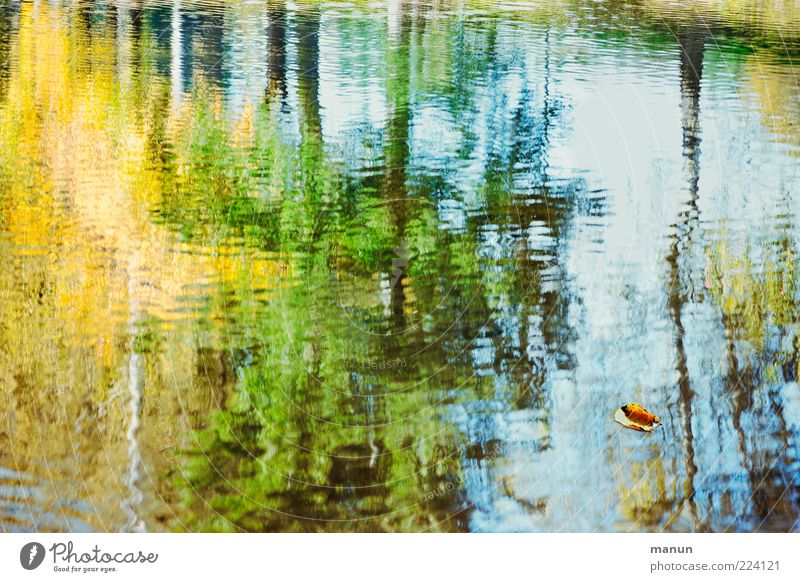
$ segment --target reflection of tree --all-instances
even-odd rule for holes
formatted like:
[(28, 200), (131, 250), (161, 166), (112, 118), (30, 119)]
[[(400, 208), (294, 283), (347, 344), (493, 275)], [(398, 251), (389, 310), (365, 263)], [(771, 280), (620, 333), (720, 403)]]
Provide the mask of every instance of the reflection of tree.
[(293, 17), (293, 28), (297, 49), (298, 95), (300, 101), (301, 117), (301, 129), (304, 141), (320, 140), (322, 135), (322, 125), (320, 111), (319, 79), (320, 55), (319, 41), (320, 25), (320, 13), (315, 5), (305, 6), (301, 4)]
[[(509, 295), (510, 305), (520, 305), (519, 320), (521, 324), (514, 337), (506, 338), (509, 346), (520, 344), (511, 355), (516, 362), (531, 350), (538, 355), (534, 361), (514, 366), (515, 386), (527, 387), (528, 396), (517, 395), (515, 405), (521, 407), (531, 404), (544, 405), (545, 367), (552, 364), (565, 369), (571, 365), (567, 342), (569, 334), (565, 318), (570, 297), (555, 283), (563, 273), (559, 254), (584, 183), (580, 179), (556, 180), (549, 166), (550, 135), (560, 118), (562, 106), (556, 89), (555, 70), (551, 55), (550, 29), (543, 36), (541, 79), (535, 82), (524, 72), (520, 73), (521, 90), (517, 104), (507, 103), (503, 93), (507, 77), (503, 72), (506, 66), (498, 55), (491, 57), (488, 71), (495, 110), (490, 111), (489, 135), (508, 135), (508, 140), (500, 141), (487, 152), (483, 179), (486, 219), (506, 232), (535, 230), (536, 235), (530, 243), (520, 244), (515, 255), (514, 269), (509, 270), (507, 279), (497, 291)], [(509, 124), (507, 110), (510, 106), (512, 113)], [(529, 346), (540, 341), (542, 346)]]
[[(75, 506), (63, 512), (64, 529), (93, 527), (110, 530), (137, 524), (141, 513), (139, 489), (144, 489), (140, 459), (159, 472), (162, 456), (153, 454), (153, 442), (165, 442), (152, 404), (170, 401), (167, 377), (174, 376), (184, 386), (193, 386), (190, 362), (196, 354), (179, 346), (187, 332), (173, 327), (165, 344), (159, 344), (160, 327), (177, 306), (187, 281), (253, 279), (269, 282), (273, 277), (238, 253), (232, 255), (217, 243), (216, 252), (177, 252), (180, 237), (151, 222), (150, 208), (159, 206), (162, 185), (173, 179), (150, 147), (171, 148), (165, 136), (175, 134), (167, 118), (168, 86), (155, 70), (144, 66), (160, 48), (146, 42), (149, 23), (143, 22), (141, 37), (122, 38), (131, 23), (127, 12), (96, 22), (88, 48), (75, 41), (86, 38), (86, 30), (76, 25), (67, 29), (58, 4), (22, 5), (15, 51), (18, 56), (2, 108), (0, 172), (4, 188), (1, 224), (4, 230), (22, 220), (26, 241), (56, 249), (33, 262), (26, 254), (23, 240), (11, 246), (23, 252), (0, 271), (4, 297), (15, 297), (7, 306), (15, 312), (30, 301), (31, 309), (2, 316), (15, 324), (3, 332), (6, 346), (32, 333), (12, 359), (0, 361), (3, 395), (10, 386), (4, 379), (18, 376), (25, 398), (14, 398), (14, 413), (19, 419), (13, 435), (20, 452), (17, 468), (34, 484), (40, 479), (40, 469), (27, 459), (32, 438), (43, 444), (38, 426), (53, 430), (45, 446), (52, 461), (47, 468), (52, 489), (62, 488), (52, 498)], [(196, 409), (194, 391), (171, 410), (169, 425), (174, 431), (181, 413)], [(91, 76), (72, 69), (76, 50), (92, 61)], [(139, 58), (120, 59), (110, 47), (129, 46), (136, 44)], [(154, 131), (160, 120), (146, 110), (152, 106), (162, 113), (163, 128)], [(161, 345), (173, 350), (171, 363), (161, 360)], [(47, 490), (36, 504), (49, 513)], [(93, 515), (83, 515), (82, 507), (97, 502)], [(35, 114), (59, 103), (49, 117)], [(124, 504), (108, 503), (109, 490)], [(215, 296), (230, 308), (231, 296)], [(21, 274), (13, 265), (19, 261), (25, 266)], [(215, 330), (203, 341), (214, 343)], [(36, 360), (47, 365), (27, 369)], [(213, 183), (221, 174), (206, 173)], [(39, 416), (38, 425), (23, 420)], [(193, 162), (185, 148), (178, 153)], [(78, 456), (83, 462), (61, 462)]]
[[(458, 154), (477, 157), (482, 172), (478, 184), (479, 212), (472, 212), (466, 222), (470, 240), (476, 241), (476, 262), (482, 277), (464, 289), (473, 294), (463, 319), (474, 324), (458, 332), (477, 359), (469, 363), (478, 370), (492, 370), (476, 385), (476, 402), (467, 415), (466, 438), (470, 444), (463, 452), (462, 463), (473, 486), (469, 497), (480, 504), (513, 501), (526, 513), (538, 514), (551, 502), (547, 497), (529, 499), (537, 494), (503, 475), (503, 462), (493, 462), (498, 453), (487, 455), (485, 451), (501, 451), (506, 447), (522, 446), (513, 430), (509, 430), (510, 418), (525, 418), (542, 436), (524, 444), (541, 452), (550, 448), (551, 403), (547, 382), (550, 370), (571, 368), (567, 314), (570, 297), (559, 283), (564, 279), (560, 254), (584, 184), (580, 178), (560, 179), (549, 166), (551, 133), (560, 121), (561, 105), (556, 82), (557, 65), (552, 60), (549, 29), (539, 37), (544, 58), (533, 74), (525, 53), (502, 42), (493, 20), (479, 30), (451, 30), (453, 68), (464, 73), (452, 82), (447, 102), (462, 137)], [(449, 196), (459, 197), (460, 177), (454, 176)]]
[[(772, 246), (763, 265), (753, 263), (748, 256), (749, 248), (742, 257), (732, 256), (725, 243), (718, 244), (711, 253), (708, 280), (712, 295), (719, 306), (725, 331), (727, 364), (724, 382), (731, 401), (733, 427), (737, 436), (742, 468), (747, 472), (748, 486), (742, 494), (749, 496), (749, 512), (739, 518), (752, 520), (752, 528), (762, 528), (767, 518), (791, 524), (797, 502), (797, 488), (792, 488), (796, 476), (791, 466), (791, 434), (776, 387), (796, 381), (798, 368), (798, 353), (796, 289), (794, 278), (794, 263), (796, 254), (790, 241), (784, 238)], [(754, 349), (756, 355), (741, 354), (741, 339)], [(738, 523), (730, 523), (729, 527), (736, 528)]]
[(682, 140), (682, 149), (688, 209), (681, 212), (675, 226), (676, 230), (667, 260), (670, 270), (668, 294), (668, 308), (675, 330), (676, 370), (678, 374), (679, 409), (681, 420), (686, 475), (683, 488), (683, 501), (687, 502), (695, 529), (702, 527), (697, 511), (694, 482), (698, 471), (694, 456), (694, 438), (692, 424), (692, 406), (693, 392), (690, 381), (685, 343), (686, 332), (683, 321), (685, 307), (689, 299), (685, 281), (681, 273), (681, 253), (690, 250), (692, 235), (696, 228), (699, 217), (697, 203), (699, 196), (699, 162), (700, 148), (699, 107), (705, 37), (705, 32), (689, 30), (678, 34), (680, 53), (680, 73)]
[(297, 87), (299, 106), (300, 135), (299, 166), (303, 192), (305, 213), (310, 222), (323, 209), (324, 205), (335, 203), (331, 198), (331, 185), (326, 182), (326, 161), (324, 156), (319, 88), (320, 82), (319, 72), (320, 62), (319, 40), (320, 14), (316, 6), (307, 6), (300, 4), (297, 11), (292, 16), (294, 43), (297, 48)]
[[(779, 402), (770, 390), (766, 404), (758, 405), (755, 395), (763, 390), (763, 383), (775, 383), (786, 377), (782, 369), (769, 362), (757, 369), (737, 356), (736, 339), (743, 333), (757, 350), (766, 349), (764, 337), (770, 325), (785, 326), (794, 324), (796, 309), (794, 305), (793, 258), (792, 244), (785, 240), (777, 245), (778, 261), (768, 260), (763, 269), (764, 282), (753, 272), (759, 270), (746, 258), (732, 258), (723, 243), (717, 245), (706, 273), (706, 285), (719, 304), (726, 336), (727, 371), (723, 380), (732, 401), (732, 425), (738, 436), (738, 446), (749, 480), (748, 494), (753, 526), (757, 528), (770, 516), (792, 510), (790, 489), (793, 478), (785, 464), (785, 453), (789, 446), (787, 425)], [(681, 101), (684, 165), (688, 197), (688, 209), (682, 212), (668, 261), (671, 271), (669, 309), (676, 329), (677, 369), (679, 376), (679, 399), (687, 464), (685, 494), (696, 529), (705, 528), (710, 515), (697, 515), (694, 481), (698, 471), (694, 458), (694, 441), (692, 427), (692, 406), (693, 392), (689, 381), (682, 312), (689, 298), (680, 265), (682, 251), (687, 249), (699, 228), (698, 192), (699, 176), (699, 101), (704, 45), (708, 30), (686, 32), (678, 36), (681, 47)], [(796, 341), (792, 339), (793, 351), (790, 356), (763, 354), (764, 360), (776, 359), (788, 364), (790, 378), (796, 377)], [(778, 440), (749, 436), (760, 431), (754, 427), (773, 427)], [(736, 517), (745, 520), (744, 509)], [(740, 527), (739, 523), (731, 523), (730, 527)]]
[[(78, 436), (85, 464), (64, 470), (52, 483), (84, 483), (85, 490), (68, 490), (68, 499), (106, 499), (108, 490), (120, 493), (132, 515), (107, 507), (90, 525), (115, 528), (139, 514), (139, 457), (155, 476), (170, 475), (145, 497), (166, 499), (147, 526), (204, 529), (387, 530), (466, 529), (466, 494), (514, 496), (523, 510), (541, 512), (548, 499), (530, 500), (510, 481), (465, 478), (465, 470), (498, 471), (510, 440), (527, 454), (549, 447), (550, 402), (544, 366), (571, 368), (566, 312), (574, 300), (559, 285), (563, 248), (581, 200), (582, 181), (561, 179), (549, 163), (551, 134), (561, 121), (552, 28), (542, 36), (543, 65), (535, 73), (526, 53), (505, 40), (509, 18), (431, 20), (425, 7), (405, 1), (391, 24), (373, 19), (323, 19), (318, 5), (267, 3), (267, 96), (245, 111), (226, 111), (222, 41), (236, 43), (236, 21), (223, 21), (223, 7), (176, 1), (171, 7), (121, 3), (105, 11), (67, 11), (58, 3), (38, 3), (48, 17), (35, 21), (31, 2), (0, 7), (0, 81), (3, 199), (0, 222), (12, 245), (0, 272), (3, 351), (0, 355), (0, 395), (13, 411), (15, 444), (35, 451), (40, 425)], [(745, 290), (731, 295), (722, 281), (714, 290), (729, 336), (729, 389), (756, 520), (770, 510), (787, 517), (793, 508), (790, 465), (779, 449), (792, 437), (776, 396), (761, 397), (764, 381), (796, 374), (796, 348), (785, 353), (769, 346), (770, 325), (785, 331), (794, 323), (793, 244), (780, 239), (781, 254), (761, 277), (737, 280), (734, 266), (715, 256), (719, 279)], [(669, 313), (674, 326), (686, 476), (684, 494), (695, 520), (693, 402), (684, 327), (685, 307), (691, 302), (686, 264), (698, 221), (699, 132), (698, 123), (702, 34), (681, 37), (683, 155), (689, 209), (680, 215), (667, 261), (670, 274)], [(375, 167), (342, 169), (365, 161), (357, 155), (343, 162), (330, 152), (349, 138), (323, 133), (319, 39), (335, 47), (337, 26), (359, 27), (364, 39), (391, 37), (364, 50), (349, 37), (338, 40), (371, 64), (364, 83), (382, 87), (387, 115), (376, 123)], [(676, 506), (662, 460), (636, 465), (631, 472), (647, 486), (633, 490), (634, 517), (653, 525)], [(452, 129), (432, 153), (417, 122), (432, 111)], [(504, 431), (513, 412), (542, 427), (542, 439), (521, 443)], [(735, 337), (753, 331), (747, 339), (775, 361), (761, 370), (736, 351)], [(80, 511), (49, 504), (37, 519), (48, 527), (73, 523)], [(414, 253), (388, 290), (381, 286), (399, 247)], [(75, 458), (67, 443), (48, 436), (45, 445), (54, 458)], [(769, 423), (779, 436), (778, 449), (757, 442), (760, 425)], [(41, 488), (45, 472), (26, 458), (17, 467)], [(110, 454), (115, 471), (98, 469), (98, 450)], [(448, 204), (464, 222), (454, 228), (442, 218)], [(77, 259), (60, 241), (81, 243)], [(9, 438), (5, 425), (0, 433), (4, 451)]]
[(5, 99), (10, 70), (11, 58), (11, 49), (14, 30), (14, 22), (18, 17), (18, 3), (3, 3), (0, 7), (0, 103)]
[(267, 4), (268, 31), (268, 43), (267, 47), (268, 53), (268, 85), (267, 90), (269, 98), (275, 98), (282, 103), (286, 97), (286, 38), (287, 14), (285, 0), (270, 0)]
[[(395, 37), (391, 38), (388, 58), (389, 64), (389, 75), (386, 88), (389, 118), (386, 124), (386, 143), (384, 156), (386, 168), (384, 191), (389, 207), (398, 253), (403, 252), (407, 219), (407, 192), (406, 188), (407, 176), (406, 172), (410, 150), (410, 118), (411, 114), (410, 89), (410, 60), (412, 17), (410, 1), (403, 1), (396, 8), (398, 21)], [(405, 312), (406, 293), (405, 289), (407, 276), (404, 268), (399, 275), (392, 277), (391, 292), (391, 305), (396, 331), (402, 331), (406, 325)]]
[[(337, 530), (342, 524), (334, 520), (348, 520), (348, 529), (362, 530), (440, 528), (462, 527), (449, 518), (458, 512), (458, 497), (453, 491), (457, 470), (445, 446), (453, 437), (425, 410), (428, 367), (441, 367), (442, 358), (434, 353), (417, 369), (400, 370), (397, 340), (371, 341), (369, 334), (356, 333), (341, 315), (330, 286), (332, 261), (325, 254), (342, 230), (336, 221), (353, 219), (329, 211), (322, 229), (314, 232), (302, 226), (344, 197), (337, 182), (329, 180), (329, 162), (325, 159), (319, 110), (318, 47), (319, 14), (302, 7), (290, 16), (297, 47), (300, 136), (299, 155), (287, 169), (291, 186), (281, 203), (282, 228), (295, 235), (286, 244), (308, 250), (308, 236), (315, 237), (314, 252), (308, 255), (305, 285), (289, 289), (261, 315), (258, 326), (259, 345), (270, 346), (242, 375), (242, 380), (225, 406), (198, 435), (204, 444), (201, 455), (186, 454), (185, 479), (227, 520), (223, 528)], [(405, 180), (397, 181), (408, 164), (409, 107), (407, 102), (409, 78), (407, 74), (386, 90), (390, 100), (403, 104), (387, 124), (386, 156), (394, 160), (389, 176), (381, 180), (381, 197), (405, 196)], [(388, 253), (397, 238), (370, 240), (376, 232), (368, 231), (362, 234), (368, 246)], [(408, 60), (408, 44), (398, 46), (400, 60)], [(434, 223), (423, 223), (426, 236), (436, 235)], [(218, 471), (229, 480), (231, 487), (220, 487)], [(385, 370), (370, 368), (371, 362), (390, 363)], [(402, 218), (391, 222), (392, 228), (405, 228)], [(298, 518), (289, 520), (279, 512), (294, 513)], [(231, 143), (220, 136), (220, 148)], [(396, 422), (408, 415), (409, 422)]]

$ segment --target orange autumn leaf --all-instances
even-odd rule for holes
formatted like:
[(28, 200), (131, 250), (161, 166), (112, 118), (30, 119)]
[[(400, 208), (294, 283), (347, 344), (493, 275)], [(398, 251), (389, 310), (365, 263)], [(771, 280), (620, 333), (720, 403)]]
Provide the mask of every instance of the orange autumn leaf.
[(651, 431), (660, 424), (660, 419), (655, 415), (651, 413), (638, 404), (633, 403), (620, 407), (615, 414), (615, 420), (622, 425), (636, 430), (645, 431)]

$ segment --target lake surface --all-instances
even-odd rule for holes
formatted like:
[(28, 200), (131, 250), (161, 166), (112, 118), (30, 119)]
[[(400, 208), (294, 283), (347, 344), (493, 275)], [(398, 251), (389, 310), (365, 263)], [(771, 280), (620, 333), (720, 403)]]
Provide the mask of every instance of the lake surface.
[[(800, 197), (800, 2), (619, 0), (293, 2), (236, 0), (69, 2), (38, 1), (0, 4), (0, 531), (799, 531), (800, 507), (799, 303)], [(616, 407), (636, 401), (660, 416), (663, 425), (650, 434), (628, 430), (612, 421)]]

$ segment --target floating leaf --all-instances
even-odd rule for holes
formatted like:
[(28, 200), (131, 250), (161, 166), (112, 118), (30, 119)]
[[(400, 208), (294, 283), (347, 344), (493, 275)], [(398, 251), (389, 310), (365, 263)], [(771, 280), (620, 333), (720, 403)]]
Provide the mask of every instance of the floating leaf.
[(660, 419), (655, 415), (651, 413), (638, 404), (632, 403), (617, 409), (615, 415), (615, 421), (626, 427), (641, 431), (651, 431), (660, 424)]

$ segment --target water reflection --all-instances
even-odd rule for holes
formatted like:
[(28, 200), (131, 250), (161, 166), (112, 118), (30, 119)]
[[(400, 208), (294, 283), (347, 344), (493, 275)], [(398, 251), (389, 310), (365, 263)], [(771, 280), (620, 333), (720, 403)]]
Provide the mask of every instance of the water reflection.
[[(543, 2), (506, 6), (469, 2), (199, 2), (10, 3), (0, 9), (0, 261), (0, 391), (0, 523), (4, 530), (379, 531), (790, 531), (799, 527), (796, 251), (798, 236), (792, 202), (797, 176), (797, 87), (791, 61), (798, 53), (800, 15), (793, 6), (699, 4), (679, 13), (659, 2)], [(622, 430), (611, 420), (614, 407), (635, 399), (660, 414), (664, 427), (649, 436)]]

